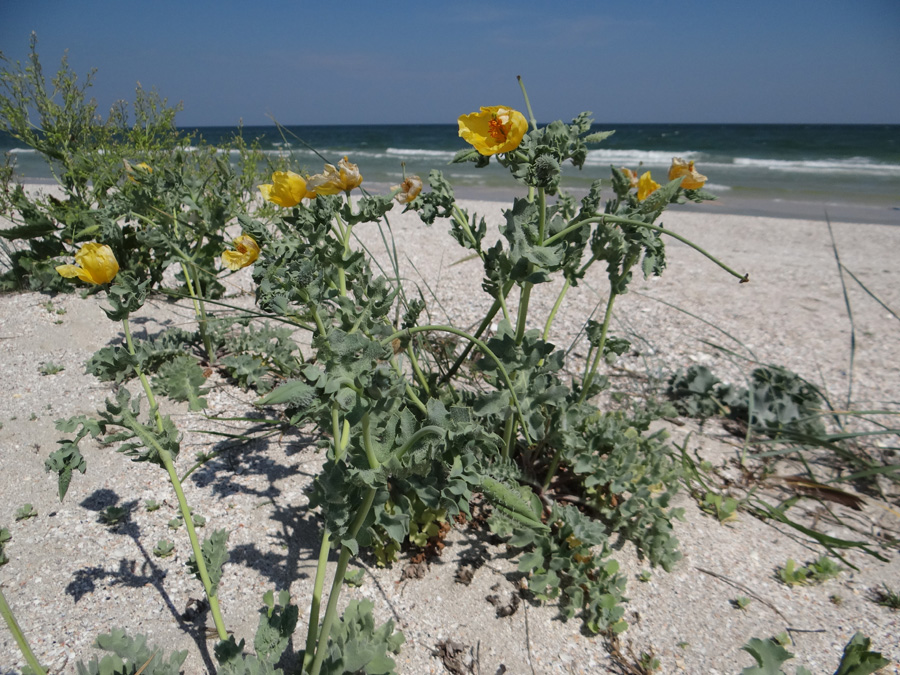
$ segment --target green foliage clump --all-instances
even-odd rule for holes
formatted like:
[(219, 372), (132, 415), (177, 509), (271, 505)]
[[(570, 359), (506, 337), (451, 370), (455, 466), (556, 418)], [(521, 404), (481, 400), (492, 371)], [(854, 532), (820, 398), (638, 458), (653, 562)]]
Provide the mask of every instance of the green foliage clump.
[(824, 402), (818, 390), (796, 374), (782, 367), (766, 366), (754, 369), (749, 376), (749, 388), (739, 389), (721, 383), (707, 367), (695, 365), (674, 374), (669, 381), (668, 393), (681, 414), (692, 417), (706, 418), (719, 414), (724, 414), (750, 425), (752, 429), (773, 437), (787, 436), (822, 436), (825, 430), (821, 415), (824, 408)]
[(789, 558), (784, 567), (778, 570), (778, 577), (786, 584), (790, 586), (820, 583), (838, 576), (843, 568), (826, 556), (822, 556), (808, 565), (798, 567), (795, 561)]
[[(841, 660), (834, 675), (871, 675), (891, 663), (883, 658), (879, 652), (870, 651), (871, 640), (860, 633), (856, 633), (844, 648)], [(756, 662), (758, 666), (744, 668), (740, 675), (785, 675), (782, 665), (795, 656), (787, 650), (774, 638), (766, 639), (753, 638), (741, 648), (750, 654)], [(810, 671), (803, 666), (798, 666), (794, 675), (811, 675)]]
[(99, 659), (93, 657), (85, 666), (82, 661), (76, 664), (76, 674), (81, 675), (135, 675), (139, 672), (143, 675), (180, 675), (182, 665), (187, 657), (188, 651), (177, 651), (166, 657), (164, 652), (159, 648), (148, 646), (146, 637), (142, 635), (132, 638), (119, 629), (114, 629), (111, 633), (98, 636), (94, 646), (110, 653)]

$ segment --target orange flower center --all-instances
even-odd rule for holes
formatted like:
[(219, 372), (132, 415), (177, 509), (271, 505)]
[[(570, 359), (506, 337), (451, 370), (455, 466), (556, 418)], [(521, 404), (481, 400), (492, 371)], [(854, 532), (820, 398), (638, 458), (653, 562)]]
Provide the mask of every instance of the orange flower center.
[(495, 140), (499, 142), (506, 142), (507, 138), (507, 131), (502, 121), (494, 117), (489, 123), (489, 135)]

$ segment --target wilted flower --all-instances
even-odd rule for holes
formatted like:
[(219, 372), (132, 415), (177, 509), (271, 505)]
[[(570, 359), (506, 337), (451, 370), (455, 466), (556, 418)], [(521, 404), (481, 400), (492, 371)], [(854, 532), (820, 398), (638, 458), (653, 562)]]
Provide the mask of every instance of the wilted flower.
[(281, 172), (273, 172), (273, 184), (259, 184), (259, 190), (265, 199), (285, 208), (296, 206), (305, 197), (314, 195), (308, 194), (307, 181), (299, 175), (291, 171)]
[(251, 264), (259, 258), (260, 249), (256, 241), (250, 235), (242, 234), (235, 239), (233, 243), (235, 250), (227, 250), (222, 255), (223, 264), (230, 269), (236, 271)]
[(363, 180), (357, 165), (349, 162), (346, 156), (338, 164), (337, 168), (333, 165), (326, 163), (324, 173), (311, 176), (306, 183), (306, 187), (309, 192), (319, 195), (332, 195), (351, 190), (359, 186)]
[(113, 280), (119, 270), (118, 263), (111, 248), (107, 245), (91, 242), (83, 245), (75, 255), (76, 265), (64, 264), (55, 268), (60, 275), (66, 278), (72, 278), (77, 277), (83, 281), (96, 285), (108, 283)]
[(493, 106), (489, 107), (481, 107), (480, 111), (458, 117), (459, 136), (463, 138), (481, 154), (486, 156), (509, 152), (517, 148), (520, 144), (528, 128), (528, 123), (523, 114), (519, 112), (503, 106)]
[(641, 175), (638, 184), (638, 192), (637, 194), (638, 200), (643, 201), (661, 186), (652, 179), (650, 170)]
[(625, 167), (621, 167), (620, 171), (630, 180), (631, 188), (638, 188), (638, 174), (634, 171), (630, 169)]
[(400, 185), (392, 186), (390, 190), (400, 190), (394, 197), (397, 202), (403, 204), (408, 204), (415, 200), (421, 191), (423, 186), (422, 181), (419, 176), (408, 176)]
[(681, 185), (682, 188), (692, 190), (701, 188), (707, 182), (707, 177), (698, 173), (694, 167), (694, 161), (685, 162), (682, 158), (673, 158), (668, 175), (670, 181), (678, 178), (684, 176)]

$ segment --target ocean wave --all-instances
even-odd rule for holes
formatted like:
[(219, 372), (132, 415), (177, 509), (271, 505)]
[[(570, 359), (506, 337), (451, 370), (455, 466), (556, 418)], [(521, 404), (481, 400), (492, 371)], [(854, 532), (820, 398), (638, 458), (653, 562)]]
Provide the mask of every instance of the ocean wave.
[(401, 148), (395, 148), (389, 147), (386, 151), (387, 156), (399, 156), (403, 157), (414, 156), (429, 157), (445, 159), (452, 159), (456, 153), (451, 151), (436, 150), (432, 150), (415, 148), (411, 149)]
[(840, 173), (884, 175), (900, 175), (900, 165), (879, 163), (865, 157), (856, 157), (845, 159), (802, 160), (785, 160), (736, 157), (733, 161), (734, 166), (769, 169), (775, 171), (814, 173)]
[(654, 166), (670, 166), (673, 157), (680, 157), (687, 160), (698, 158), (701, 153), (693, 151), (681, 151), (677, 152), (629, 149), (620, 150), (604, 149), (588, 150), (587, 158), (585, 164), (592, 166), (615, 164), (613, 165), (635, 165), (642, 164)]
[(29, 154), (36, 153), (37, 150), (30, 148), (13, 148), (6, 151), (12, 154)]

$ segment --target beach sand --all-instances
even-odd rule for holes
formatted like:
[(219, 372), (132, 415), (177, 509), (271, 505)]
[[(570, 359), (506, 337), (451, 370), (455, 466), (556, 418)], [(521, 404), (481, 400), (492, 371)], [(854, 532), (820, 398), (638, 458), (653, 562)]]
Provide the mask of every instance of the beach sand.
[[(162, 470), (130, 462), (111, 448), (83, 441), (88, 474), (75, 476), (64, 504), (58, 501), (55, 477), (44, 473), (43, 462), (60, 437), (53, 420), (77, 414), (92, 415), (110, 393), (110, 386), (82, 373), (84, 361), (98, 348), (121, 339), (120, 328), (101, 313), (101, 299), (23, 293), (0, 296), (0, 344), (3, 348), (0, 447), (2, 461), (0, 523), (12, 533), (0, 579), (5, 594), (40, 661), (58, 672), (73, 673), (76, 660), (89, 660), (95, 635), (120, 627), (168, 650), (187, 649), (184, 673), (202, 673), (213, 668), (203, 620), (188, 622), (181, 617), (203, 590), (184, 568), (190, 551), (185, 531), (166, 528), (178, 506)], [(626, 400), (646, 396), (650, 382), (695, 363), (707, 365), (723, 379), (740, 384), (753, 365), (708, 343), (766, 363), (782, 364), (822, 387), (839, 407), (848, 397), (851, 328), (828, 228), (824, 221), (724, 214), (713, 208), (708, 213), (674, 210), (662, 222), (751, 279), (743, 285), (691, 248), (674, 240), (668, 243), (669, 267), (661, 279), (637, 279), (618, 303), (612, 334), (631, 339), (634, 350), (609, 375)], [(844, 645), (859, 630), (894, 664), (881, 672), (900, 673), (900, 615), (871, 601), (872, 590), (885, 583), (900, 592), (897, 549), (881, 551), (888, 563), (848, 550), (846, 559), (856, 567), (821, 585), (788, 588), (774, 574), (790, 558), (805, 564), (824, 554), (789, 529), (742, 514), (727, 526), (702, 513), (685, 490), (675, 501), (687, 514), (675, 527), (684, 557), (670, 574), (655, 568), (649, 581), (638, 582), (640, 572), (651, 568), (627, 545), (613, 552), (628, 580), (626, 618), (631, 627), (618, 638), (622, 655), (656, 654), (662, 673), (737, 673), (754, 662), (740, 647), (753, 637), (766, 638), (792, 628), (794, 661), (818, 674), (835, 671)], [(393, 619), (407, 640), (396, 660), (400, 674), (450, 673), (433, 653), (440, 641), (457, 642), (472, 672), (481, 674), (637, 672), (617, 670), (603, 637), (584, 634), (580, 621), (561, 622), (555, 608), (523, 601), (515, 613), (501, 618), (486, 596), (507, 599), (518, 592), (509, 553), (484, 533), (464, 527), (454, 530), (441, 557), (430, 562), (421, 578), (406, 578), (404, 561), (381, 570), (368, 557), (351, 565), (366, 570), (360, 587), (345, 587), (341, 600), (371, 598), (379, 621)], [(319, 527), (303, 492), (322, 462), (307, 434), (275, 436), (223, 456), (193, 474), (185, 487), (189, 503), (208, 520), (203, 535), (221, 527), (229, 531), (230, 558), (220, 584), (220, 601), (228, 627), (251, 645), (264, 591), (289, 587), (301, 613), (293, 649), (301, 649), (318, 547)], [(454, 265), (463, 255), (440, 223), (428, 229), (413, 215), (389, 215), (406, 281), (421, 285), (435, 319), (467, 328), (491, 302), (480, 290), (480, 265), (476, 260)], [(900, 396), (900, 322), (846, 275), (856, 340), (851, 402), (856, 409), (897, 409)], [(832, 221), (840, 262), (889, 307), (900, 308), (900, 227)], [(899, 536), (900, 516), (868, 495), (861, 513), (834, 504), (829, 507), (859, 530), (853, 533), (830, 519), (819, 503), (806, 499), (791, 512), (837, 537)], [(578, 373), (587, 347), (576, 338), (585, 316), (606, 301), (606, 278), (598, 265), (567, 297), (551, 338), (559, 346), (572, 346), (567, 367)], [(722, 467), (724, 477), (739, 478), (733, 463), (741, 444), (719, 422), (662, 421), (676, 443)], [(198, 451), (223, 446), (203, 430), (222, 429), (196, 413), (168, 406), (185, 438), (178, 470), (186, 471)], [(192, 322), (191, 308), (152, 300), (132, 322), (139, 333)], [(209, 414), (234, 417), (251, 412), (254, 397), (212, 375)], [(6, 627), (0, 629), (0, 675), (18, 673), (23, 661)], [(546, 317), (559, 286), (536, 287), (529, 317)], [(98, 510), (111, 505), (134, 507), (127, 521), (113, 530), (98, 521)], [(464, 202), (496, 227), (502, 203)], [(480, 560), (469, 586), (454, 580), (461, 561)], [(247, 273), (232, 278), (236, 302), (250, 303)], [(161, 538), (176, 542), (175, 556), (160, 559), (150, 552)], [(14, 512), (27, 501), (35, 506), (37, 517), (15, 522)], [(801, 465), (782, 460), (775, 468), (780, 476), (800, 473)], [(376, 252), (383, 248), (376, 233), (362, 228), (361, 237)], [(741, 595), (754, 599), (744, 611), (729, 602)], [(39, 374), (45, 362), (65, 367), (55, 375)], [(143, 508), (148, 498), (163, 504), (157, 512)], [(248, 423), (229, 422), (227, 431), (246, 430)], [(788, 494), (773, 488), (766, 493), (783, 500)]]

